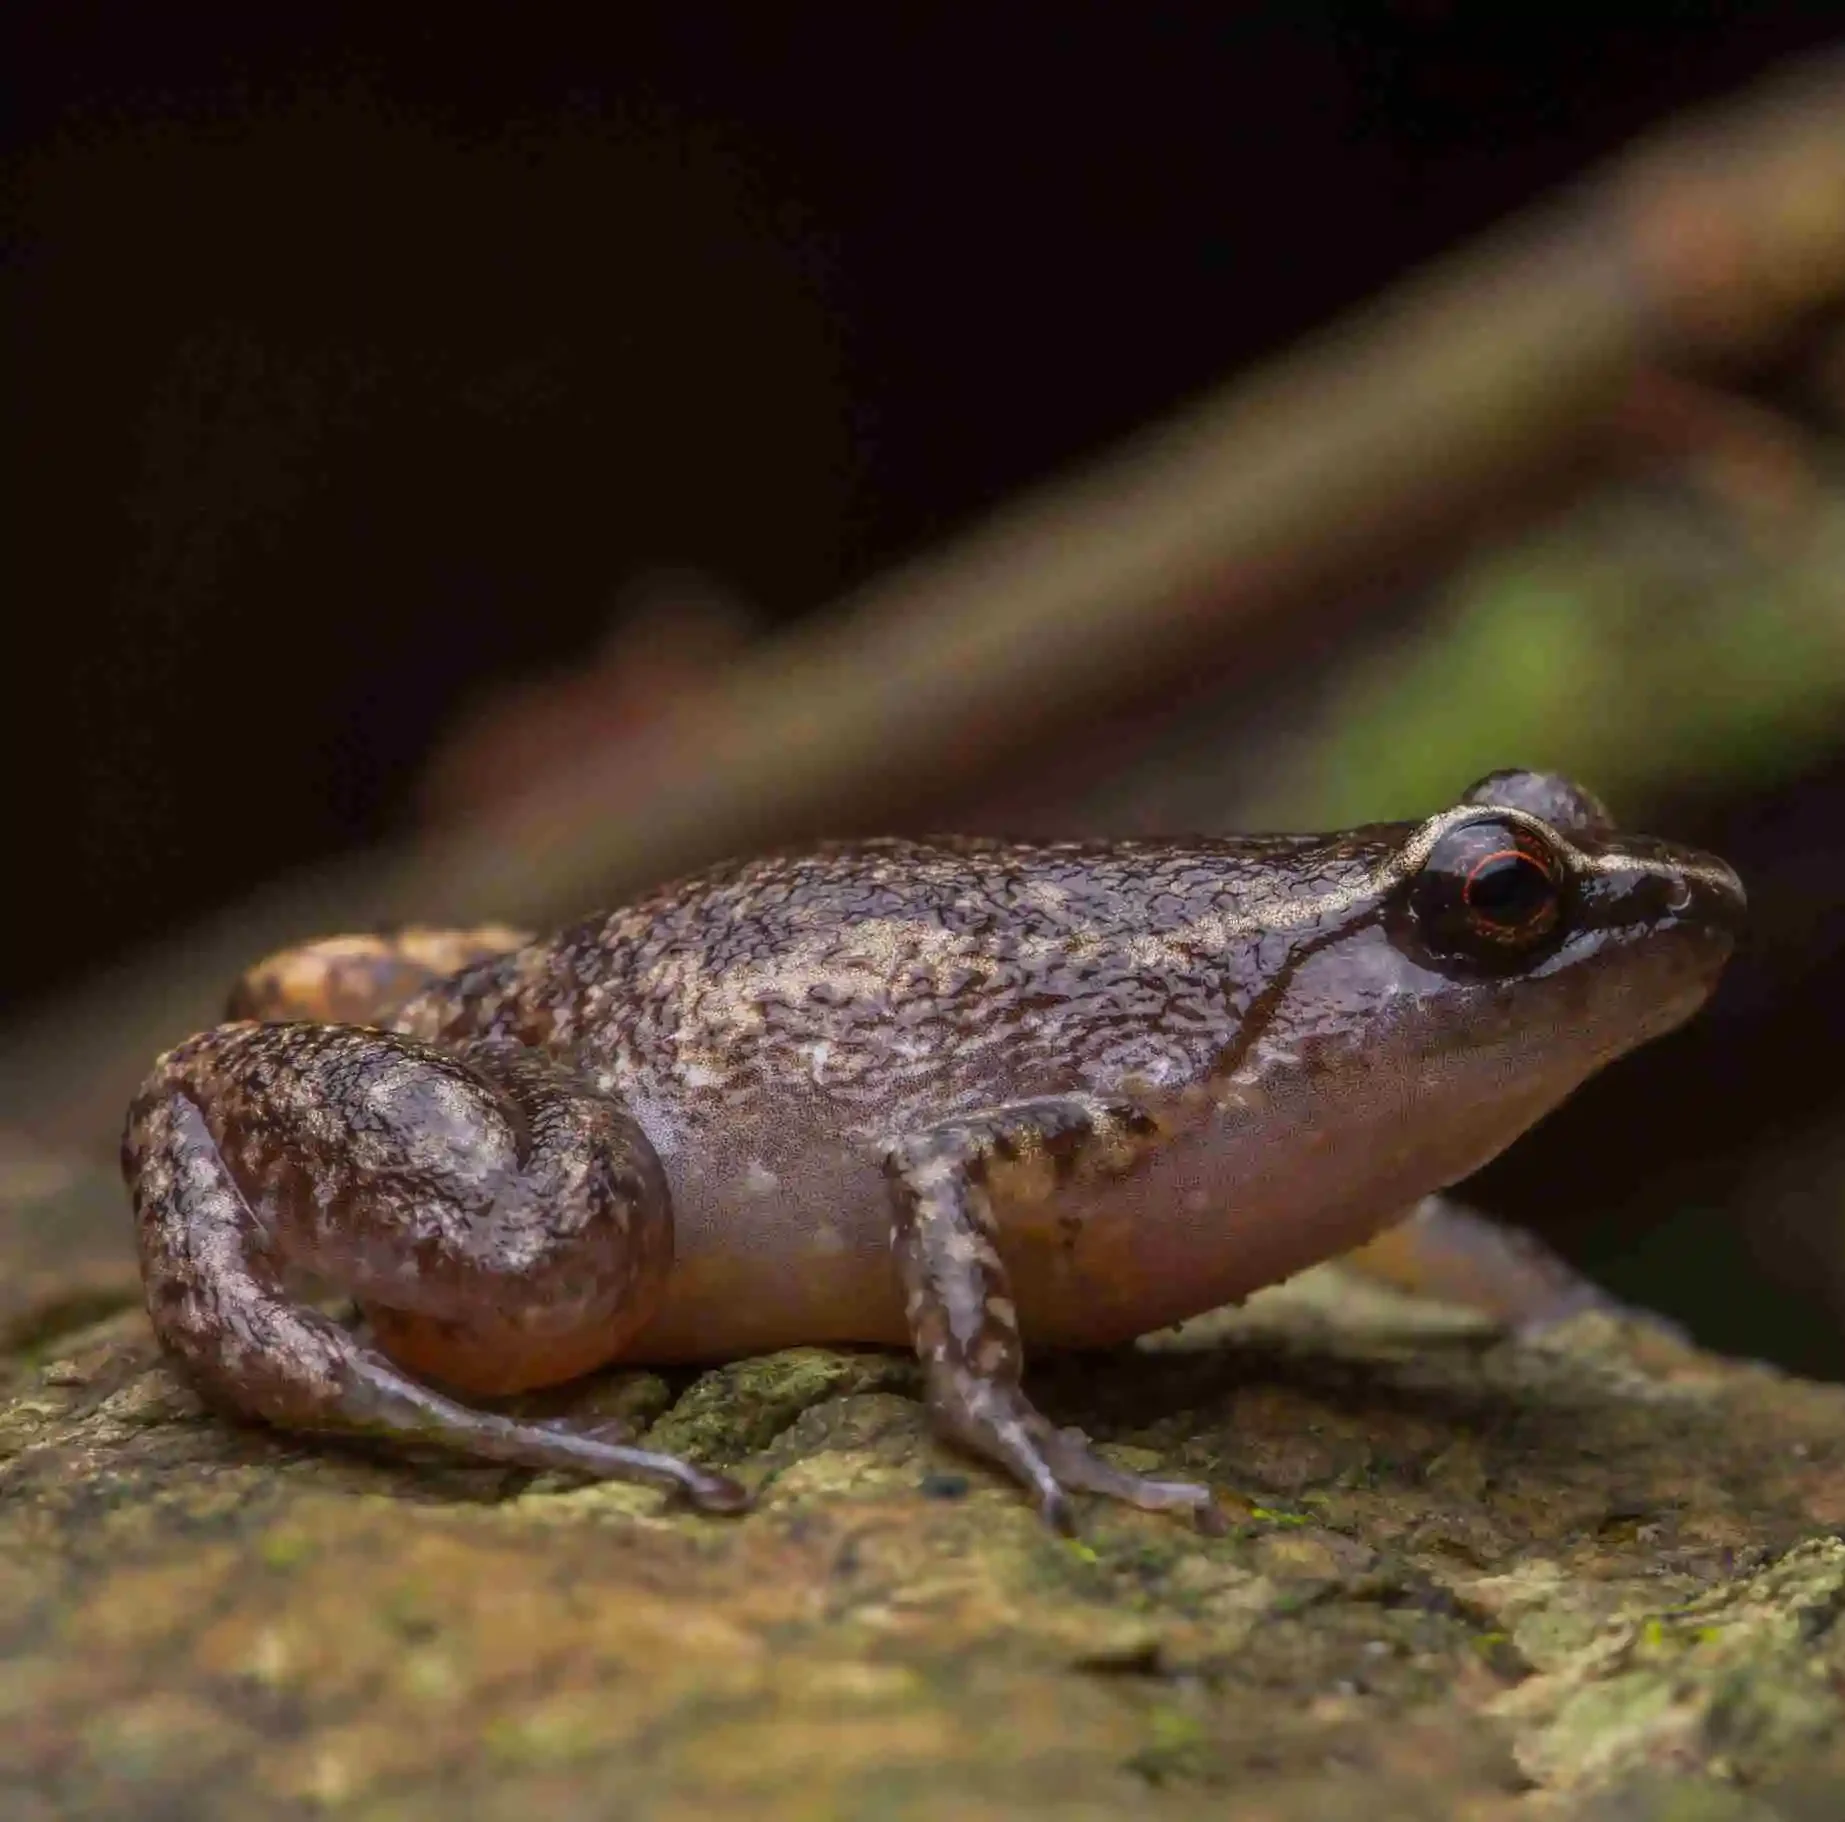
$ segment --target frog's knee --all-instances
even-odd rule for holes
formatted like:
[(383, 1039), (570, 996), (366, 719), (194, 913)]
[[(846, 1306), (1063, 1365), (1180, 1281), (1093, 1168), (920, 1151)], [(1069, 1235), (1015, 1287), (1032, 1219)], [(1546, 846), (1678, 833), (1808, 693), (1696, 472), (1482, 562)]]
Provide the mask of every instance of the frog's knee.
[(464, 930), (411, 927), (390, 934), (337, 936), (273, 953), (246, 971), (233, 988), (226, 1010), (230, 1019), (300, 1020), (339, 1024), (378, 1024), (429, 985), (474, 963), (519, 947), (529, 939), (527, 933), (499, 924)]

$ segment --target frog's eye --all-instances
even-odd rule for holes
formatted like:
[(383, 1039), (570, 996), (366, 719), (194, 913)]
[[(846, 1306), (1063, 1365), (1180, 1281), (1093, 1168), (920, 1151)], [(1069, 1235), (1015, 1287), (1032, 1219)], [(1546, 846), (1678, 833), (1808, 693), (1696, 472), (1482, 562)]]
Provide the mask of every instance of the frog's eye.
[(1520, 846), (1494, 850), (1473, 863), (1462, 884), (1462, 900), (1475, 924), (1485, 935), (1517, 937), (1554, 922), (1557, 906), (1556, 880), (1544, 860)]
[(1419, 939), (1435, 956), (1504, 967), (1531, 954), (1556, 932), (1562, 917), (1568, 876), (1562, 859), (1535, 829), (1496, 818), (1485, 818), (1448, 829), (1435, 843), (1410, 889), (1410, 906)]

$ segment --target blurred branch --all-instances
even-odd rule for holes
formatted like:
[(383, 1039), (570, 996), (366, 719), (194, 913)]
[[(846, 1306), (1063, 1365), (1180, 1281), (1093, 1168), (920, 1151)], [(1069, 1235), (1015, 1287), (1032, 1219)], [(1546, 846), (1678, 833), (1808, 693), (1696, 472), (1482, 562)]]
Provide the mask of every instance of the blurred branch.
[(212, 1015), (224, 985), (253, 955), (302, 935), (413, 918), (547, 923), (688, 865), (825, 827), (845, 831), (943, 800), (1118, 701), (1176, 686), (1208, 651), (1259, 655), (1306, 605), (1354, 591), (1382, 566), (1466, 528), (1488, 507), (1602, 437), (1642, 372), (1678, 360), (1749, 361), (1845, 287), (1845, 70), (1829, 62), (1647, 143), (1555, 207), (1434, 268), (1288, 358), (1235, 383), (1086, 471), (1038, 490), (933, 556), (891, 574), (737, 667), (630, 743), (595, 751), (474, 830), (367, 856), (282, 884), (12, 1032), (0, 1052), (0, 1116), (58, 1141), (94, 1143), (110, 1132), (137, 1074), (153, 1051)]

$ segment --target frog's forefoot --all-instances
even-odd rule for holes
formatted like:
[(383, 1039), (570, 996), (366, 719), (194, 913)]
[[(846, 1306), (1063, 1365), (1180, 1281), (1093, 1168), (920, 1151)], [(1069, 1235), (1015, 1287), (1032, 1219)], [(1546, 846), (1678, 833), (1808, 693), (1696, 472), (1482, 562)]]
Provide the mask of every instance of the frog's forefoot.
[(1100, 1494), (1149, 1511), (1190, 1511), (1198, 1529), (1208, 1535), (1220, 1535), (1228, 1526), (1224, 1515), (1215, 1503), (1209, 1488), (1197, 1483), (1147, 1478), (1117, 1467), (1094, 1453), (1084, 1432), (1072, 1427), (1055, 1431), (1047, 1457), (1054, 1473), (1064, 1486)]
[(1363, 1275), (1392, 1287), (1479, 1312), (1522, 1341), (1535, 1339), (1584, 1312), (1596, 1312), (1647, 1331), (1679, 1348), (1692, 1344), (1688, 1330), (1660, 1313), (1627, 1303), (1585, 1276), (1530, 1230), (1481, 1215), (1443, 1194), (1426, 1196), (1403, 1220), (1387, 1228), (1346, 1259)]
[(1098, 1457), (1080, 1430), (1056, 1428), (1035, 1409), (1021, 1389), (1023, 1354), (1010, 1282), (998, 1248), (992, 1197), (995, 1182), (1057, 1181), (1089, 1170), (1112, 1175), (1131, 1169), (1153, 1123), (1131, 1105), (1070, 1097), (1020, 1103), (958, 1118), (904, 1139), (888, 1151), (885, 1168), (893, 1205), (892, 1245), (917, 1351), (925, 1369), (928, 1407), (937, 1429), (964, 1447), (1002, 1465), (1031, 1492), (1045, 1521), (1066, 1534), (1075, 1528), (1069, 1493), (1092, 1492), (1148, 1510), (1190, 1510), (1203, 1530), (1223, 1526), (1208, 1488), (1192, 1483), (1147, 1479)]
[(1150, 1511), (1190, 1511), (1199, 1530), (1218, 1535), (1226, 1522), (1208, 1487), (1196, 1483), (1151, 1479), (1114, 1465), (1096, 1453), (1083, 1431), (1075, 1427), (1057, 1428), (1040, 1414), (1016, 1385), (983, 1384), (953, 1373), (931, 1372), (929, 1408), (938, 1430), (961, 1446), (998, 1463), (1031, 1492), (1044, 1522), (1068, 1536), (1077, 1529), (1071, 1493), (1093, 1493)]

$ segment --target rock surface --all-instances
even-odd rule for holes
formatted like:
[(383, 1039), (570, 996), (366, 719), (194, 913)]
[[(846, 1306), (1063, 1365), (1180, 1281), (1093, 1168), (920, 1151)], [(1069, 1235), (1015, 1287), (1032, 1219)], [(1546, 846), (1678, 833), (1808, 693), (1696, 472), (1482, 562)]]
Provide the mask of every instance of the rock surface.
[(650, 1421), (652, 1441), (732, 1468), (760, 1489), (756, 1511), (734, 1522), (695, 1517), (638, 1488), (578, 1486), (497, 1469), (401, 1463), (225, 1423), (157, 1362), (143, 1318), (123, 1297), (126, 1228), (96, 1217), (112, 1190), (98, 1179), (0, 1172), (0, 1756), (0, 1816), (481, 1818), (1183, 1817), (1756, 1822), (1845, 1812), (1845, 1392), (1714, 1359), (1594, 1314), (1517, 1344), (1463, 1315), (1323, 1272), (1186, 1331), (1112, 1356), (1041, 1364), (1040, 1400), (1132, 1464), (1210, 1478), (1236, 1522), (1215, 1540), (1164, 1519), (1090, 1503), (1077, 1541), (1047, 1533), (1008, 1484), (929, 1440), (905, 1360), (801, 1350), (702, 1375), (606, 1374), (573, 1401)]

